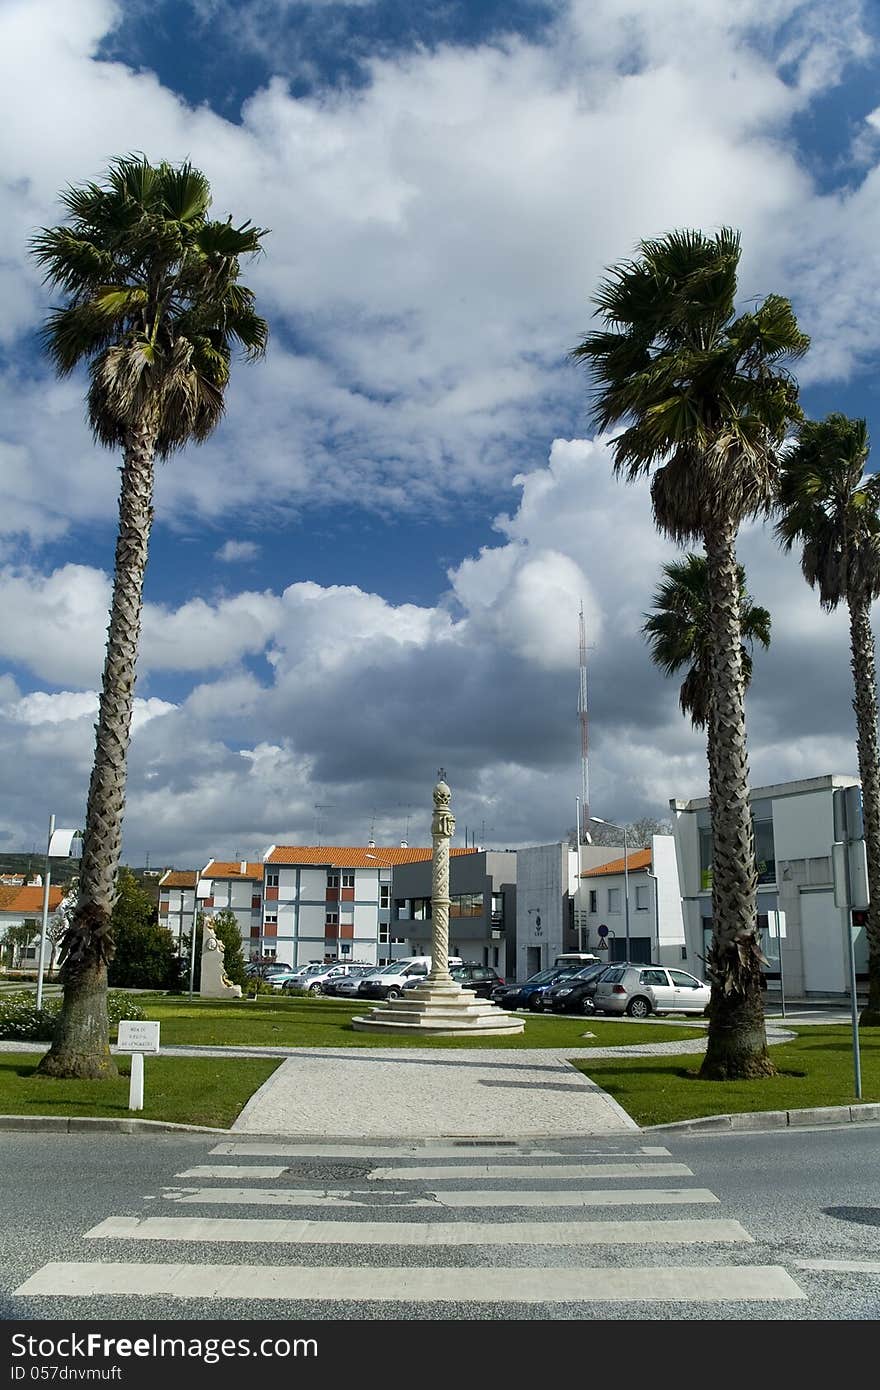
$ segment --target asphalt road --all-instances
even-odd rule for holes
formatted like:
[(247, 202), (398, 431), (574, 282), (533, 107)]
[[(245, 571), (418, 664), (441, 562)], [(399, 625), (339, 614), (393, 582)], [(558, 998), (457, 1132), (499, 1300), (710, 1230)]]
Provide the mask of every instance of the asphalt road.
[[(465, 1319), (874, 1320), (880, 1313), (880, 1125), (847, 1125), (836, 1128), (674, 1138), (641, 1133), (619, 1139), (432, 1146), (317, 1146), (325, 1151), (250, 1152), (239, 1145), (261, 1146), (253, 1137), (0, 1134), (0, 1312), (5, 1319)], [(59, 1296), (59, 1280), (73, 1282), (79, 1293)], [(809, 1261), (838, 1261), (852, 1268), (819, 1268)], [(116, 1217), (96, 1238), (84, 1234)]]

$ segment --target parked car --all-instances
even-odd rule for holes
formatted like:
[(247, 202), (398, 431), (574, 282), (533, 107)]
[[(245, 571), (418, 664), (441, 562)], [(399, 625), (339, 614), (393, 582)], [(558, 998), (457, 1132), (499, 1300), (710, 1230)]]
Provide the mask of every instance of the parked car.
[(303, 991), (312, 996), (318, 996), (324, 994), (327, 983), (347, 976), (352, 967), (349, 963), (337, 962), (326, 962), (324, 963), (312, 963), (299, 972), (296, 977), (288, 981), (283, 987), (288, 992), (298, 992)]
[(325, 995), (334, 997), (351, 998), (357, 995), (360, 982), (367, 974), (374, 973), (377, 968), (373, 965), (352, 965), (346, 974), (332, 978), (325, 983), (323, 987)]
[(598, 981), (611, 966), (602, 962), (582, 968), (574, 975), (566, 977), (548, 986), (543, 995), (544, 1008), (557, 1013), (593, 1013), (593, 998)]
[(505, 982), (493, 968), (474, 962), (465, 962), (459, 965), (450, 965), (450, 974), (454, 980), (480, 997), (488, 999), (491, 995), (493, 989), (503, 986)]
[[(424, 980), (430, 971), (431, 956), (402, 958), (363, 977), (359, 983), (358, 997), (375, 998), (399, 998), (407, 983), (414, 985), (419, 979)], [(449, 957), (449, 966), (463, 964), (460, 957)]]
[(683, 971), (655, 966), (622, 965), (610, 966), (597, 984), (594, 997), (594, 1006), (597, 1012), (628, 1015), (637, 1018), (644, 1018), (653, 1013), (660, 1014), (674, 1012), (701, 1014), (710, 1001), (710, 985)]
[(552, 967), (536, 973), (523, 982), (498, 986), (491, 992), (492, 1001), (501, 1007), (512, 1009), (523, 1007), (528, 1007), (536, 1010), (540, 1007), (541, 991), (549, 985), (561, 979), (568, 977), (578, 972), (574, 966), (560, 968)]
[(297, 983), (301, 978), (304, 972), (303, 967), (286, 967), (276, 971), (266, 977), (266, 981), (273, 989), (282, 990)]

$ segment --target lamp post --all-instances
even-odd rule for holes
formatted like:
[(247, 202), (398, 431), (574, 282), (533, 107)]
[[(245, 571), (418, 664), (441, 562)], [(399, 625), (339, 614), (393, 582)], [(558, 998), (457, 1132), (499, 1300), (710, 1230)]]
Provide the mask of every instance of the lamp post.
[(660, 951), (659, 912), (659, 880), (657, 875), (650, 871), (646, 871), (649, 878), (653, 881), (654, 913), (654, 928), (656, 943), (657, 964), (659, 964)]
[(622, 832), (624, 841), (624, 882), (625, 904), (625, 935), (626, 961), (629, 962), (630, 952), (630, 909), (628, 863), (627, 827), (595, 816), (589, 816), (589, 821), (605, 825)]
[(49, 818), (49, 831), (45, 863), (42, 921), (38, 967), (36, 1005), (38, 1011), (42, 1007), (46, 944), (48, 931), (48, 915), (51, 875), (51, 857), (80, 857), (82, 848), (82, 835), (80, 831), (71, 829), (56, 829), (54, 813)]

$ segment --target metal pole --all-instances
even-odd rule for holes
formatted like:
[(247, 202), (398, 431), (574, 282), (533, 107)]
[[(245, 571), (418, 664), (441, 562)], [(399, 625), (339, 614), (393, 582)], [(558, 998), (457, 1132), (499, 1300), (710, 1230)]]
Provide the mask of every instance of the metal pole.
[(193, 923), (191, 933), (190, 963), (189, 980), (189, 999), (192, 1000), (194, 989), (195, 951), (196, 939), (196, 933), (198, 916), (197, 905), (198, 900), (196, 896), (194, 903)]
[(659, 881), (658, 876), (654, 873), (649, 872), (647, 876), (653, 880), (654, 890), (654, 935), (656, 946), (657, 964), (659, 964), (660, 948), (659, 917)]
[(584, 950), (583, 935), (582, 889), (581, 872), (581, 812), (580, 799), (579, 795), (576, 799), (576, 841), (577, 863), (577, 888), (575, 901), (576, 905), (578, 938), (578, 949), (581, 954)]
[(626, 961), (630, 961), (630, 909), (628, 863), (627, 829), (625, 825), (621, 827), (623, 831), (624, 843), (625, 915)]
[(52, 813), (49, 822), (49, 832), (45, 863), (44, 888), (42, 914), (42, 928), (39, 953), (36, 1006), (37, 1010), (42, 1009), (44, 971), (45, 967), (45, 951), (48, 928), (48, 915), (50, 884), (51, 879), (49, 851), (55, 827), (55, 817)]
[(846, 913), (846, 930), (848, 958), (850, 974), (851, 1018), (855, 1095), (857, 1099), (862, 1099), (862, 1086), (859, 1041), (859, 1028), (854, 950), (852, 931), (852, 880), (850, 864), (850, 847), (851, 841), (846, 803), (844, 799), (842, 815), (844, 834), (844, 852), (846, 895), (847, 902)]
[(784, 972), (781, 941), (781, 918), (778, 909), (776, 913), (777, 937), (777, 950), (779, 963), (780, 977), (781, 1007), (781, 1015), (784, 1020), (786, 1016), (785, 990), (784, 981)]

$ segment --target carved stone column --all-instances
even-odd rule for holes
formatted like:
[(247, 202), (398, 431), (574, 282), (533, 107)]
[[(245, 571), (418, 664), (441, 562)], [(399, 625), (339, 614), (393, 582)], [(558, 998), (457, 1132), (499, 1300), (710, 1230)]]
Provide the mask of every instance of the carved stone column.
[(448, 968), (449, 942), (449, 857), (450, 841), (455, 829), (455, 820), (450, 808), (451, 792), (443, 777), (441, 769), (440, 779), (433, 789), (432, 847), (432, 966), (428, 980), (437, 983), (452, 983)]

